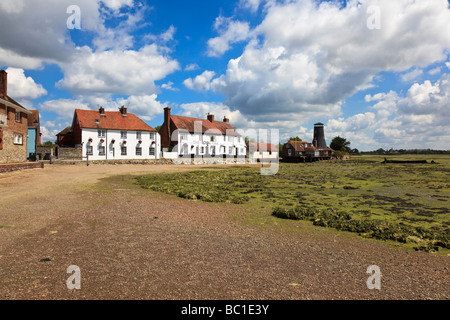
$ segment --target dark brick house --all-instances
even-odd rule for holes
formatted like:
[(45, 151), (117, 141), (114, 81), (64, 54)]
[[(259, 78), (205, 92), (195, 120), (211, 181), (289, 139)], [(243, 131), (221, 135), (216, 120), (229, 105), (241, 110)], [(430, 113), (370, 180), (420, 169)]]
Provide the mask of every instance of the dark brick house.
[(0, 70), (0, 163), (12, 163), (27, 162), (27, 147), (28, 125), (28, 118), (32, 113), (6, 94), (7, 92), (7, 72), (4, 70)]

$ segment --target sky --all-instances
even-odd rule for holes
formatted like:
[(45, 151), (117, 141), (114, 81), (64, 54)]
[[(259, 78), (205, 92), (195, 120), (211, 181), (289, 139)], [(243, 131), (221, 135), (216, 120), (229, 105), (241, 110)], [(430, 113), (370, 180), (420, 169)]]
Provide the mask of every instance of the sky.
[(383, 149), (450, 149), (450, 10), (448, 0), (352, 0), (348, 1), (288, 0), (50, 0), (0, 0), (0, 68), (8, 71), (8, 95), (27, 108), (40, 110), (43, 141), (56, 141), (56, 134), (71, 124), (75, 108), (97, 110), (101, 106), (110, 111), (117, 111), (122, 104), (153, 127), (163, 124), (164, 107), (171, 107), (174, 114), (206, 119), (206, 114), (211, 113), (220, 121), (225, 115), (236, 129), (278, 129), (281, 142), (296, 136), (312, 142), (314, 122), (323, 122), (328, 145), (336, 135), (351, 141), (351, 147), (364, 151)]

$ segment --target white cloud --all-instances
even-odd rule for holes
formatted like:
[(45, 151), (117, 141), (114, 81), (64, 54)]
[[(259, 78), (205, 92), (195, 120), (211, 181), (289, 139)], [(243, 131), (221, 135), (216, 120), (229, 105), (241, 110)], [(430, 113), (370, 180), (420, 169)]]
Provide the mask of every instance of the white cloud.
[[(130, 96), (125, 99), (118, 99), (115, 103), (118, 107), (123, 105), (128, 107), (129, 112), (135, 114), (141, 118), (145, 121), (149, 121), (153, 119), (158, 115), (163, 114), (165, 106), (166, 108), (168, 104), (157, 101), (157, 97), (156, 93), (151, 95), (137, 96)], [(117, 109), (113, 110), (116, 111)]]
[(214, 77), (215, 76), (215, 72), (211, 71), (205, 71), (200, 75), (196, 76), (194, 79), (190, 78), (187, 79), (183, 82), (186, 87), (192, 90), (201, 91), (205, 90), (209, 90), (211, 87), (211, 81)]
[(41, 84), (37, 84), (32, 77), (26, 77), (23, 69), (9, 68), (5, 71), (8, 73), (8, 94), (16, 100), (26, 100), (35, 99), (42, 96), (48, 94)]
[(90, 109), (88, 105), (80, 100), (64, 99), (59, 99), (55, 100), (49, 100), (44, 102), (39, 105), (39, 109), (44, 111), (56, 113), (58, 115), (67, 120), (73, 118), (74, 113), (75, 109), (83, 109), (88, 110)]
[[(42, 67), (43, 63), (56, 63), (70, 61), (74, 47), (70, 37), (70, 31), (66, 27), (69, 16), (66, 12), (68, 7), (74, 4), (73, 0), (22, 0), (18, 1), (2, 0), (0, 7), (0, 63), (9, 66), (27, 69), (34, 69)], [(96, 32), (103, 23), (99, 10), (99, 2), (90, 0), (78, 0), (76, 4), (82, 9), (82, 31), (92, 31)]]
[(58, 82), (58, 86), (67, 89), (76, 94), (84, 93), (97, 94), (145, 95), (157, 92), (155, 82), (164, 78), (171, 73), (179, 69), (179, 65), (177, 61), (173, 60), (159, 52), (159, 48), (154, 44), (143, 47), (139, 51), (131, 50), (114, 50), (98, 52), (93, 52), (90, 48), (86, 47), (80, 48), (77, 53), (72, 62), (62, 66), (65, 75), (64, 79)]
[(173, 87), (174, 83), (170, 81), (169, 82), (161, 85), (162, 88), (166, 90), (175, 91), (179, 91), (179, 89)]
[(114, 11), (120, 10), (122, 7), (131, 6), (133, 5), (134, 1), (135, 0), (102, 0), (102, 1), (105, 5), (106, 6)]
[(239, 5), (242, 7), (247, 8), (253, 13), (257, 11), (264, 0), (240, 0)]
[(403, 97), (393, 91), (386, 93), (381, 93), (371, 96), (366, 96), (366, 102), (376, 102), (371, 108), (377, 113), (368, 112), (359, 114), (346, 118), (330, 119), (325, 129), (334, 136), (339, 135), (346, 137), (356, 147), (364, 146), (365, 150), (374, 150), (381, 147), (385, 149), (393, 148), (429, 148), (447, 150), (449, 146), (450, 132), (448, 125), (450, 121), (450, 75), (445, 73), (434, 85), (431, 81), (427, 80), (420, 84), (415, 82)]
[(441, 72), (441, 67), (438, 67), (434, 68), (428, 71), (428, 74), (433, 75), (437, 74)]
[[(450, 12), (447, 1), (435, 1), (431, 2), (402, 0), (394, 1), (383, 0), (351, 1), (343, 8), (341, 2), (318, 2), (309, 0), (295, 0), (286, 2), (268, 1), (265, 7), (266, 15), (261, 23), (252, 30), (241, 33), (251, 37), (242, 55), (229, 61), (226, 72), (199, 86), (194, 86), (194, 80), (188, 81), (188, 86), (196, 90), (208, 88), (225, 96), (224, 104), (239, 110), (243, 115), (262, 120), (263, 116), (281, 120), (286, 115), (298, 115), (291, 120), (303, 123), (314, 118), (340, 116), (340, 107), (345, 99), (371, 86), (376, 75), (383, 71), (400, 73), (410, 70), (421, 70), (434, 63), (446, 61), (450, 45)], [(382, 13), (382, 27), (379, 31), (367, 28), (367, 7), (373, 4), (379, 5)], [(220, 53), (227, 49), (228, 41), (218, 42), (216, 53)]]
[(186, 66), (184, 70), (187, 71), (192, 71), (200, 69), (198, 68), (200, 67), (196, 64), (190, 64)]
[(419, 69), (415, 69), (402, 75), (401, 76), (401, 80), (404, 82), (409, 82), (413, 80), (417, 80), (418, 76), (419, 77), (423, 74), (423, 70)]
[(217, 32), (218, 30), (219, 36), (208, 40), (208, 55), (213, 57), (217, 57), (222, 55), (229, 50), (232, 44), (243, 41), (249, 38), (250, 34), (250, 25), (246, 22), (235, 21), (230, 18), (219, 16), (216, 20), (214, 27)]

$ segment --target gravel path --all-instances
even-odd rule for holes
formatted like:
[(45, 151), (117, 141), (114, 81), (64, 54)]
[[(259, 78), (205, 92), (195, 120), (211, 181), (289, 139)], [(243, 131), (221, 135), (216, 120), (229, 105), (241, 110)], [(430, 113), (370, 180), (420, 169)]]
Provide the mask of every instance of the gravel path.
[[(243, 207), (188, 201), (111, 182), (100, 182), (101, 178), (119, 174), (132, 173), (192, 170), (191, 166), (81, 166), (71, 167), (53, 166), (46, 169), (0, 174), (0, 299), (203, 299), (212, 300), (257, 299), (286, 300), (323, 299), (450, 299), (449, 258), (421, 252), (412, 252), (377, 241), (362, 239), (352, 235), (314, 227), (302, 222), (289, 221), (296, 229), (295, 233), (241, 223), (248, 213)], [(366, 283), (369, 276), (366, 272), (369, 265), (378, 265), (382, 271), (381, 290), (368, 290)], [(81, 290), (67, 290), (66, 281), (70, 275), (65, 272), (70, 265), (77, 265), (81, 271)]]

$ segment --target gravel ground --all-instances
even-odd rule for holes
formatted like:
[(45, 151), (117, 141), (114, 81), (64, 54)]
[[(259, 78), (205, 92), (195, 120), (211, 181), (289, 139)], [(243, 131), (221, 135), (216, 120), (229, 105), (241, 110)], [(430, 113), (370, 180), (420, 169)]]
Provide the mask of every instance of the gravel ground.
[[(296, 233), (241, 223), (247, 213), (243, 207), (187, 201), (168, 195), (153, 193), (117, 183), (99, 181), (105, 177), (121, 174), (192, 170), (192, 166), (125, 166), (56, 166), (0, 175), (0, 299), (8, 300), (25, 299), (71, 299), (226, 300), (387, 299), (450, 299), (449, 258), (422, 252), (414, 252), (377, 241), (361, 239), (353, 235), (312, 227), (306, 223), (292, 221), (297, 227)], [(382, 271), (381, 290), (368, 290), (366, 283), (369, 276), (366, 271), (370, 265), (378, 265)], [(66, 285), (67, 267), (77, 265), (81, 271), (81, 290), (69, 290)]]

